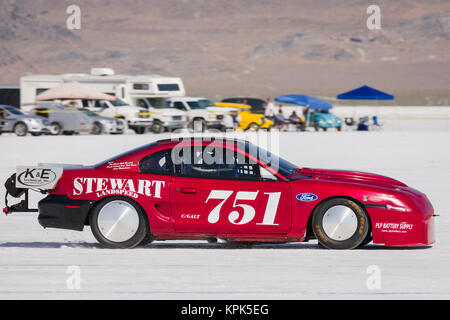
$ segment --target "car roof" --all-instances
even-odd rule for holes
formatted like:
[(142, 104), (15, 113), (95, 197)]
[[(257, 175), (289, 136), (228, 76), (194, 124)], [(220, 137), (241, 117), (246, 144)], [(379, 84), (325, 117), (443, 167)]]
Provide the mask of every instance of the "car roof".
[(216, 106), (221, 107), (228, 107), (242, 109), (249, 109), (253, 108), (249, 105), (236, 103), (224, 102), (218, 102), (220, 103), (215, 103)]
[(173, 101), (193, 101), (206, 100), (210, 100), (210, 99), (203, 97), (173, 97), (168, 99), (168, 100)]

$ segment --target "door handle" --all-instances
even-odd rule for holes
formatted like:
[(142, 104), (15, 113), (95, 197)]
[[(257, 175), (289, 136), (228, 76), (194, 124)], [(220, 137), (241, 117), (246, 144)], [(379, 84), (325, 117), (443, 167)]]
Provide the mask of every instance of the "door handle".
[(196, 188), (181, 188), (180, 192), (186, 194), (196, 194), (197, 191)]

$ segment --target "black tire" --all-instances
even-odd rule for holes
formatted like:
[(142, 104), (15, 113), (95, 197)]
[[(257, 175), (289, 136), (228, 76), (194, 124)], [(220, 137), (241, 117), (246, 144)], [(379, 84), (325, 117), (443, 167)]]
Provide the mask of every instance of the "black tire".
[[(361, 245), (368, 235), (370, 227), (370, 221), (364, 209), (354, 201), (344, 198), (334, 198), (321, 203), (315, 210), (312, 220), (313, 231), (320, 244), (329, 249), (353, 249)], [(326, 232), (323, 225), (323, 219), (328, 210), (337, 206), (343, 206), (352, 210), (357, 220), (357, 225), (353, 234), (348, 238), (343, 241), (331, 238)]]
[(144, 127), (139, 127), (132, 129), (136, 132), (134, 133), (141, 135), (145, 133), (146, 132), (146, 128)]
[(144, 247), (150, 243), (154, 241), (154, 237), (149, 231), (146, 236), (144, 238), (138, 245), (138, 247)]
[(60, 135), (62, 132), (62, 127), (59, 123), (55, 122), (53, 122), (52, 124), (51, 122), (50, 129), (50, 134), (53, 135)]
[(366, 237), (363, 242), (358, 246), (361, 247), (362, 247), (368, 244), (373, 240), (373, 236), (371, 231), (369, 231)]
[(314, 123), (314, 126), (313, 124), (315, 131), (319, 131), (319, 127), (317, 123)]
[(155, 120), (152, 125), (151, 127), (151, 131), (156, 134), (160, 134), (164, 132), (164, 128), (163, 124), (159, 121)]
[[(94, 208), (90, 215), (89, 219), (91, 230), (94, 236), (101, 245), (107, 248), (118, 249), (122, 249), (133, 248), (139, 245), (145, 241), (150, 239), (146, 239), (150, 232), (148, 221), (146, 215), (138, 204), (130, 199), (125, 197), (115, 196), (101, 200)], [(139, 223), (136, 231), (132, 237), (127, 240), (120, 242), (112, 241), (105, 237), (100, 230), (98, 222), (98, 217), (100, 212), (102, 208), (113, 201), (122, 201), (126, 202), (132, 206), (136, 210), (138, 217)]]
[(28, 132), (28, 128), (26, 124), (22, 122), (18, 122), (14, 127), (13, 129), (14, 133), (18, 136), (26, 136)]
[(96, 135), (101, 135), (103, 132), (103, 127), (101, 123), (97, 122), (95, 122), (92, 127), (91, 134)]

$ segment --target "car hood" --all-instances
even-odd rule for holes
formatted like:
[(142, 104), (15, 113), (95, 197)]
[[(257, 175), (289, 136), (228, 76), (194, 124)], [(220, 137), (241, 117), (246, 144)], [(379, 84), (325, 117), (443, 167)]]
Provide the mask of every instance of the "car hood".
[[(298, 173), (298, 175), (307, 176), (312, 176), (316, 178), (330, 180), (345, 182), (364, 183), (375, 184), (384, 186), (399, 187), (406, 187), (405, 184), (397, 180), (384, 176), (376, 174), (363, 172), (338, 170), (321, 169), (303, 168)], [(296, 177), (297, 174), (291, 175)]]
[(41, 117), (34, 115), (27, 115), (23, 114), (25, 115), (14, 115), (14, 119), (17, 120), (34, 119), (39, 120), (43, 120), (42, 117)]

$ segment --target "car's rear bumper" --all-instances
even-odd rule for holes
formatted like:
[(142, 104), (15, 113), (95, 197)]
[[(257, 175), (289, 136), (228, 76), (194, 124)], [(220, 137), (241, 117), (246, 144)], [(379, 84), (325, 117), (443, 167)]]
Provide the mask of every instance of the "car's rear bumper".
[(38, 205), (39, 213), (38, 220), (41, 226), (45, 228), (55, 228), (82, 231), (87, 220), (90, 211), (94, 203), (93, 201), (83, 200), (75, 200), (63, 195), (50, 195), (40, 201)]

